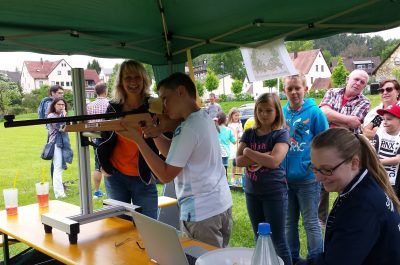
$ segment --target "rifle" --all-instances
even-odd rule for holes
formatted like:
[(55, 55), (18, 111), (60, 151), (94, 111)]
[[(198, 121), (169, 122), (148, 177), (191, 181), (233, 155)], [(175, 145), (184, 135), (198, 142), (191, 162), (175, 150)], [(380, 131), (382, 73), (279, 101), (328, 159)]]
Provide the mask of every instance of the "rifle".
[(65, 132), (88, 132), (111, 131), (122, 131), (126, 129), (122, 126), (122, 122), (127, 122), (138, 128), (148, 126), (155, 124), (159, 124), (163, 132), (169, 132), (174, 131), (176, 127), (180, 124), (181, 120), (171, 120), (164, 114), (162, 114), (162, 104), (156, 99), (149, 101), (149, 113), (138, 113), (134, 110), (125, 112), (88, 115), (82, 115), (67, 117), (37, 119), (14, 121), (15, 117), (14, 115), (4, 115), (5, 120), (4, 125), (5, 128), (55, 123), (68, 123), (60, 129)]

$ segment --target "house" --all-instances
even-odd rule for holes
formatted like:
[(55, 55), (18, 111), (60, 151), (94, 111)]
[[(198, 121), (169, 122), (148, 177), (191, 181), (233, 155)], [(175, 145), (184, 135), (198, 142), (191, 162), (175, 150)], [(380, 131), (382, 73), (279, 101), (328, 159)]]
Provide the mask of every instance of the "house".
[(373, 74), (376, 78), (376, 81), (381, 81), (385, 79), (392, 78), (394, 78), (393, 74), (393, 70), (397, 68), (400, 72), (400, 42), (395, 48), (391, 54), (384, 60), (381, 63), (374, 71)]
[(97, 83), (101, 81), (98, 74), (97, 74), (96, 70), (92, 69), (85, 69), (84, 72), (85, 86), (86, 98), (94, 98), (96, 97), (95, 93), (94, 88)]
[[(361, 69), (365, 71), (370, 75), (372, 75), (375, 70), (381, 62), (380, 57), (376, 56), (377, 57), (356, 57), (358, 58), (349, 57), (343, 58), (343, 63), (348, 72), (351, 72), (356, 69)], [(337, 59), (333, 59), (332, 62), (332, 70), (337, 64)]]
[[(49, 61), (45, 60), (37, 61), (24, 61), (21, 74), (21, 86), (24, 93), (30, 93), (32, 90), (37, 89), (43, 85), (53, 86), (51, 85), (58, 85), (62, 86), (65, 90), (72, 90), (72, 69), (70, 65), (63, 59), (56, 61)], [(100, 81), (99, 76), (95, 70), (91, 69), (86, 69), (84, 72), (85, 85), (86, 93), (87, 98), (94, 98), (94, 85)]]
[(23, 64), (21, 74), (21, 86), (24, 93), (29, 93), (33, 90), (38, 88), (43, 85), (47, 85), (51, 86), (56, 84), (60, 85), (66, 89), (72, 90), (72, 81), (71, 66), (63, 59), (56, 61), (39, 60), (41, 61), (24, 61)]
[(318, 78), (330, 78), (331, 72), (325, 59), (320, 49), (313, 49), (315, 50), (301, 51), (297, 52), (289, 53), (289, 55), (292, 60), (294, 65), (298, 72), (304, 75), (306, 79), (308, 88), (312, 87), (314, 81)]
[(13, 72), (13, 71), (0, 70), (0, 74), (5, 75), (7, 77), (10, 82), (14, 82), (15, 83), (20, 84), (21, 74), (22, 73), (17, 71)]
[(100, 73), (99, 76), (100, 80), (106, 83), (107, 83), (113, 72), (113, 69), (111, 68), (102, 68)]

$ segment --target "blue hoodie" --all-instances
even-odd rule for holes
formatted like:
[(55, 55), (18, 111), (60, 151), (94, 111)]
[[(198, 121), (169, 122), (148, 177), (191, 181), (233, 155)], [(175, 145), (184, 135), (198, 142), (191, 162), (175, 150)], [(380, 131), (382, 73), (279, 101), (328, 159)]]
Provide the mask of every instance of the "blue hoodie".
[(311, 143), (314, 137), (320, 133), (328, 129), (329, 125), (326, 117), (316, 104), (314, 99), (304, 99), (303, 106), (298, 110), (292, 110), (289, 105), (289, 101), (283, 108), (283, 112), (290, 137), (290, 149), (282, 164), (285, 168), (287, 178), (289, 183), (306, 183), (315, 181), (315, 177), (311, 170), (307, 169), (310, 162), (310, 155)]

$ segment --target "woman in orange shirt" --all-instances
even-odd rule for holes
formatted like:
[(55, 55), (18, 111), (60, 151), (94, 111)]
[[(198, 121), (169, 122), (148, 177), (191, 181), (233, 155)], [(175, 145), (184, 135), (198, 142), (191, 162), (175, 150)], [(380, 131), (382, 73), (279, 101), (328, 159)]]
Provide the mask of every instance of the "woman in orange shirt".
[[(155, 219), (157, 218), (158, 197), (155, 183), (153, 175), (138, 149), (135, 142), (118, 135), (114, 132), (103, 132), (102, 137), (104, 142), (99, 145), (97, 149), (97, 153), (102, 171), (105, 175), (104, 181), (107, 195), (109, 198), (124, 202), (131, 203), (142, 207), (142, 213)], [(114, 90), (114, 94), (106, 113), (115, 112), (135, 111), (138, 113), (144, 113), (148, 112), (149, 106), (149, 90), (151, 82), (142, 64), (133, 60), (127, 60), (122, 63), (118, 74)], [(153, 140), (151, 138), (145, 140), (157, 153), (158, 151)]]

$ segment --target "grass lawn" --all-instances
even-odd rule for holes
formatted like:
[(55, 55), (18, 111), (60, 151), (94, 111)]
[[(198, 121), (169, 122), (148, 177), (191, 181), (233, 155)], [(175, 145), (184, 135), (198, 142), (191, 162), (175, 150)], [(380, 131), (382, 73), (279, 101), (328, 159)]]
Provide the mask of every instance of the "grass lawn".
[[(0, 123), (0, 144), (1, 148), (0, 163), (0, 189), (8, 188), (13, 186), (14, 177), (18, 174), (16, 185), (19, 191), (19, 205), (26, 205), (36, 203), (36, 197), (34, 187), (35, 183), (41, 181), (41, 171), (45, 168), (46, 181), (51, 182), (50, 175), (50, 161), (45, 161), (40, 158), (40, 155), (47, 138), (47, 131), (43, 125), (12, 128), (5, 129), (2, 123)], [(233, 232), (230, 243), (231, 246), (254, 247), (252, 230), (247, 213), (244, 195), (243, 192), (233, 191), (234, 208), (233, 209), (234, 223)], [(63, 180), (71, 183), (67, 192), (67, 197), (61, 200), (77, 205), (80, 204), (77, 160), (75, 156), (73, 162), (63, 174)], [(237, 107), (248, 102), (227, 102), (220, 105), (227, 114), (231, 107)], [(305, 245), (305, 236), (304, 231), (301, 226), (300, 238), (301, 236), (301, 252), (303, 256), (306, 254)], [(17, 244), (10, 247), (11, 255), (14, 255), (26, 247), (22, 244)], [(76, 155), (76, 142), (75, 133), (70, 133), (71, 144)], [(36, 118), (36, 114), (19, 115), (16, 119), (32, 119)], [(100, 208), (102, 204), (102, 200), (94, 200), (94, 209)], [(370, 97), (375, 107), (379, 101), (379, 96)], [(2, 194), (0, 197), (0, 209), (4, 209), (4, 200)], [(94, 167), (93, 155), (91, 155), (91, 166)], [(51, 189), (50, 195), (50, 199), (55, 199)], [(1, 250), (0, 258), (2, 261), (3, 255)], [(331, 198), (333, 201), (334, 194)]]

